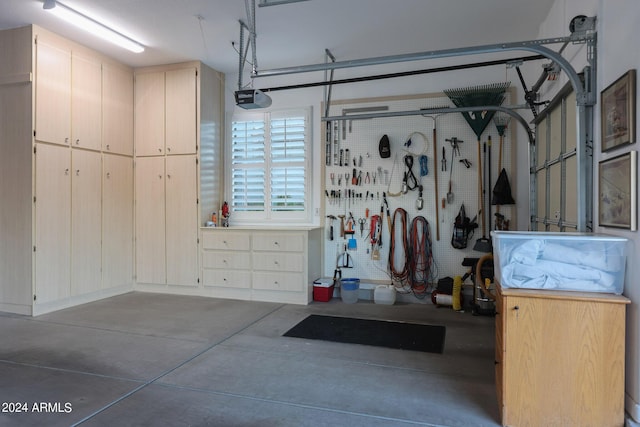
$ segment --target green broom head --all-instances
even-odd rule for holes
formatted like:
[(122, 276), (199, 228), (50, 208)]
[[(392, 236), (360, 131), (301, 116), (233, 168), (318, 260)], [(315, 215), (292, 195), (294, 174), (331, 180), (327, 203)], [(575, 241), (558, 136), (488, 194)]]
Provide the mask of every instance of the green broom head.
[(494, 114), (493, 121), (497, 129), (499, 136), (504, 136), (506, 130), (509, 122), (511, 118), (508, 114), (498, 111), (495, 115)]
[[(444, 93), (449, 97), (456, 107), (465, 107), (498, 106), (504, 101), (506, 89), (510, 86), (510, 82), (502, 82), (500, 83), (490, 84), (472, 87), (457, 89), (444, 90)], [(471, 127), (479, 140), (486, 127), (493, 118), (495, 111), (488, 111), (466, 112), (461, 113)]]

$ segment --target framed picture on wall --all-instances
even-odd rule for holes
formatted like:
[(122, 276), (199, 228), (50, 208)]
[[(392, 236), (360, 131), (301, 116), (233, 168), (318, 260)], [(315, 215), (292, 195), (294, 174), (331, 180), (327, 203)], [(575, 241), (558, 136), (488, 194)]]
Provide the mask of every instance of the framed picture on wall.
[(637, 151), (630, 152), (599, 162), (599, 225), (603, 226), (629, 229), (635, 231), (637, 227)]
[(602, 153), (625, 144), (635, 143), (635, 120), (636, 115), (635, 111), (636, 99), (636, 70), (632, 68), (601, 92), (601, 147)]

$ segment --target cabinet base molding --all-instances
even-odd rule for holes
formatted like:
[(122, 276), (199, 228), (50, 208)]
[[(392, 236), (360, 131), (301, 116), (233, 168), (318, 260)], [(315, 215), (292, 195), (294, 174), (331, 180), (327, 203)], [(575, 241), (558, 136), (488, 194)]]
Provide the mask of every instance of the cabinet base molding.
[(78, 296), (75, 296), (61, 300), (40, 304), (34, 304), (33, 309), (31, 313), (26, 313), (33, 316), (37, 316), (87, 303), (94, 302), (102, 299), (124, 294), (134, 290), (132, 285), (129, 285), (96, 291), (91, 293)]

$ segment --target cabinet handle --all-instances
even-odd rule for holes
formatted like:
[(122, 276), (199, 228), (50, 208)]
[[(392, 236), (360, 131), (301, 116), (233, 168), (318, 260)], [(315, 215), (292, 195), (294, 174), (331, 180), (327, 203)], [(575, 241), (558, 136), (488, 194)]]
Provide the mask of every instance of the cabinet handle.
[(225, 240), (223, 240), (223, 244), (227, 245), (227, 241)]
[(68, 144), (69, 142), (69, 138), (67, 137), (65, 137), (65, 143)]
[(79, 145), (79, 141), (81, 140), (77, 139), (76, 139), (75, 143), (77, 144), (75, 145)]
[(107, 172), (106, 176), (108, 180), (110, 177), (110, 172)]
[(519, 305), (518, 307), (517, 305), (513, 307), (513, 310), (517, 310), (515, 311), (519, 310)]
[(161, 174), (158, 175), (160, 180), (161, 178), (162, 180), (162, 175)]
[(226, 264), (228, 263), (226, 259), (223, 259), (223, 263)]
[(278, 243), (280, 242), (276, 241), (275, 240), (274, 245), (278, 246), (280, 244)]
[(158, 151), (161, 152), (162, 152), (162, 148), (158, 148)]
[(107, 144), (106, 147), (106, 148), (109, 152), (110, 148), (110, 144)]
[(171, 148), (169, 147), (167, 147), (167, 152), (170, 152), (171, 150)]
[(167, 178), (170, 179), (171, 177), (171, 175), (169, 174), (167, 174)]
[(226, 277), (222, 279), (224, 280), (222, 281), (225, 281), (226, 283), (227, 279)]
[(279, 265), (278, 261), (274, 261), (274, 263), (275, 265)]
[(69, 169), (67, 169), (69, 168), (65, 169), (64, 173), (66, 174), (64, 175), (69, 175)]
[(80, 176), (79, 175), (80, 170), (78, 168), (76, 171), (76, 176)]

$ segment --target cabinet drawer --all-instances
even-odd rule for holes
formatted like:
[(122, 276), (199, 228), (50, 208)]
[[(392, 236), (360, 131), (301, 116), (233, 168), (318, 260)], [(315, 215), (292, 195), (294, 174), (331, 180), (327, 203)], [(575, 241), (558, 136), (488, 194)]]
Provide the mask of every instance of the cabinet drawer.
[(304, 249), (304, 234), (291, 234), (265, 233), (263, 234), (257, 234), (253, 236), (253, 249), (257, 251), (274, 251), (297, 252), (302, 252)]
[(203, 282), (205, 286), (211, 286), (235, 288), (251, 288), (251, 276), (250, 272), (237, 270), (213, 269), (204, 269), (203, 274)]
[(250, 239), (248, 234), (236, 233), (218, 232), (212, 231), (212, 232), (203, 232), (203, 248), (206, 249), (231, 250), (238, 251), (250, 249)]
[(286, 272), (285, 273), (267, 272), (255, 272), (253, 275), (253, 289), (260, 290), (292, 291), (298, 292), (304, 289), (307, 284), (302, 275), (303, 274)]
[(204, 251), (202, 260), (204, 268), (227, 269), (244, 270), (248, 270), (250, 267), (251, 255), (247, 252), (212, 251)]
[(277, 271), (296, 272), (303, 272), (303, 255), (291, 253), (262, 253), (258, 256), (254, 257), (253, 265), (255, 270)]

